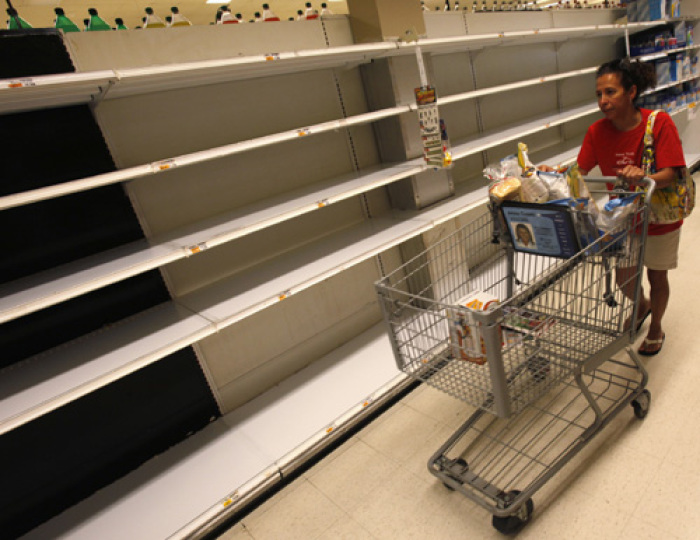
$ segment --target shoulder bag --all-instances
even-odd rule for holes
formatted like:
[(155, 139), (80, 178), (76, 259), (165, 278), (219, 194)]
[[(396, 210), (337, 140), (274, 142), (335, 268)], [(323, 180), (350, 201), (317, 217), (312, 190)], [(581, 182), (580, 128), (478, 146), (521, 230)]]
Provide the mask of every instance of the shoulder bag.
[[(651, 197), (649, 223), (664, 224), (674, 223), (688, 217), (691, 213), (695, 205), (695, 182), (686, 166), (679, 170), (679, 176), (670, 186), (655, 189)], [(653, 131), (655, 118), (659, 111), (655, 110), (651, 112), (648, 119), (643, 140), (642, 162), (641, 167), (647, 176), (656, 173)]]

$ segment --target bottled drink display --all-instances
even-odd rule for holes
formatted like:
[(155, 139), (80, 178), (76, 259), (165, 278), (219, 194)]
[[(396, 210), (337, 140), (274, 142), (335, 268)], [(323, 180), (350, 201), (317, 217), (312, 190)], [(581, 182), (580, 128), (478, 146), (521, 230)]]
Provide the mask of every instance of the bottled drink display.
[(311, 3), (306, 1), (305, 6), (305, 11), (304, 13), (305, 19), (310, 20), (318, 18), (319, 15), (317, 11), (313, 8)]
[(7, 25), (7, 28), (11, 30), (22, 29), (29, 29), (33, 26), (19, 16), (17, 10), (13, 8), (8, 8), (7, 11), (9, 18)]
[(165, 28), (166, 26), (165, 22), (158, 16), (156, 15), (151, 7), (146, 7), (145, 9), (146, 15), (143, 26), (143, 28), (149, 29), (158, 28)]
[(170, 26), (173, 27), (191, 26), (192, 25), (191, 21), (184, 16), (180, 13), (178, 7), (174, 6), (170, 8), (172, 13), (171, 17), (171, 21)]
[(55, 28), (63, 30), (65, 32), (78, 32), (80, 31), (79, 27), (72, 22), (65, 14), (64, 10), (58, 7), (54, 9), (56, 15), (55, 24)]
[(271, 10), (269, 4), (265, 3), (262, 7), (263, 7), (262, 19), (265, 23), (266, 22), (280, 21), (279, 17)]
[(86, 31), (101, 31), (112, 30), (109, 24), (106, 23), (103, 19), (99, 17), (97, 10), (94, 8), (89, 8), (88, 12), (90, 16), (87, 27)]

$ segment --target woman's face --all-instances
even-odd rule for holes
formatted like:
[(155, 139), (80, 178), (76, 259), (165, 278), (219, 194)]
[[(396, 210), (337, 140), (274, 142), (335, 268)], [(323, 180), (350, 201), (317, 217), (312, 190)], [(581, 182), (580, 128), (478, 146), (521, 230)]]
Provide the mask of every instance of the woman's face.
[(621, 75), (618, 73), (606, 73), (597, 78), (596, 83), (596, 92), (599, 108), (609, 120), (624, 118), (631, 112), (635, 110), (633, 101), (636, 96), (637, 87), (633, 85), (629, 90), (626, 90), (621, 83)]

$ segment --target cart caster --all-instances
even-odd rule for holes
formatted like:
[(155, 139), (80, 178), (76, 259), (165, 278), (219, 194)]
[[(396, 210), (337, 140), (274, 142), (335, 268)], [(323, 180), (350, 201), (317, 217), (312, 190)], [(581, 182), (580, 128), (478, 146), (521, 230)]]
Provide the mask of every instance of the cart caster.
[[(459, 458), (452, 461), (449, 467), (449, 470), (456, 474), (461, 474), (468, 470), (468, 464), (463, 458)], [(447, 489), (451, 491), (455, 491), (455, 489), (447, 483), (443, 482), (443, 484)]]
[(651, 395), (649, 391), (645, 389), (641, 393), (640, 395), (631, 402), (632, 408), (633, 406), (635, 416), (639, 419), (643, 419), (646, 417), (650, 407)]
[[(520, 507), (516, 513), (506, 517), (493, 516), (492, 524), (494, 528), (503, 534), (511, 535), (518, 532), (529, 522), (534, 511), (534, 504), (531, 497)], [(521, 491), (512, 491), (505, 495), (506, 502), (514, 499)]]

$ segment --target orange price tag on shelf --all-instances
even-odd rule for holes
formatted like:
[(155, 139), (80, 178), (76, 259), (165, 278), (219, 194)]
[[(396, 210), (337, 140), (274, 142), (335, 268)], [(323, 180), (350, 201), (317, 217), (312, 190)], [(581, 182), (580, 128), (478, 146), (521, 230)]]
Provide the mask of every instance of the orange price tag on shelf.
[(286, 298), (290, 296), (291, 293), (292, 292), (288, 290), (278, 295), (278, 299), (281, 301), (286, 299)]
[(298, 129), (297, 131), (297, 135), (300, 136), (305, 136), (310, 134), (311, 133), (309, 128), (304, 128), (302, 129)]
[(32, 87), (37, 85), (31, 78), (26, 78), (28, 79), (23, 79), (13, 80), (8, 83), (8, 88), (13, 88)]
[(318, 202), (317, 204), (318, 208), (322, 208), (328, 205), (329, 203), (328, 199), (323, 199), (319, 201)]
[(206, 243), (201, 243), (194, 246), (189, 247), (188, 249), (190, 253), (191, 254), (195, 254), (199, 253), (208, 249)]
[(265, 57), (266, 61), (270, 61), (279, 60), (280, 58), (280, 54), (278, 53), (268, 53), (270, 54), (266, 54)]
[(172, 168), (177, 167), (177, 163), (172, 159), (168, 159), (152, 163), (152, 167), (155, 172), (167, 170)]

